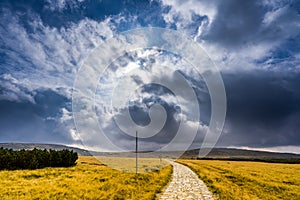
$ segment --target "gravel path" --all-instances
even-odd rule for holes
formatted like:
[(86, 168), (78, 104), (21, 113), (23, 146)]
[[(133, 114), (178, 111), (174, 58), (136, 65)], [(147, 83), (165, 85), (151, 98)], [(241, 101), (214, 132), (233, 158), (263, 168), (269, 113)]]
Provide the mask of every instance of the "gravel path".
[(211, 193), (206, 186), (203, 181), (198, 178), (198, 177), (192, 170), (185, 166), (181, 164), (174, 162), (170, 161), (170, 162), (173, 166), (173, 175), (172, 180), (165, 190), (159, 197), (160, 200), (186, 199), (205, 200), (212, 200), (215, 198), (213, 198)]

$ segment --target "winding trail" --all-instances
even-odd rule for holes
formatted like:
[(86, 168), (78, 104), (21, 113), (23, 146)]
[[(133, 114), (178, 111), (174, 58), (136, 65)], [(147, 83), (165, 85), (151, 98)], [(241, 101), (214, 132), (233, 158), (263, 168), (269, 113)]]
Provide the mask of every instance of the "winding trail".
[(181, 164), (171, 161), (170, 162), (173, 166), (173, 175), (172, 180), (167, 187), (163, 193), (159, 195), (159, 200), (164, 200), (185, 199), (206, 200), (212, 200), (214, 199), (211, 192), (209, 191), (207, 187), (202, 180), (201, 181), (198, 177), (192, 170), (185, 166)]

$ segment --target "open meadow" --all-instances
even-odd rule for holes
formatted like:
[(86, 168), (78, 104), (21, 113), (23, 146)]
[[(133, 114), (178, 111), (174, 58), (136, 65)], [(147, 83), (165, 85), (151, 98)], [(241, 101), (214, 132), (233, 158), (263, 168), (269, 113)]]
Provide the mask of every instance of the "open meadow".
[(191, 168), (206, 184), (214, 195), (219, 199), (228, 199), (232, 200), (239, 199), (251, 200), (260, 199), (289, 199), (287, 200), (296, 199), (300, 199), (300, 164), (281, 164), (273, 163), (253, 162), (231, 161), (194, 160), (178, 160), (177, 162), (181, 163)]
[[(124, 172), (135, 173), (136, 171), (136, 159), (131, 157), (102, 157), (98, 156), (97, 158), (101, 161), (100, 162), (114, 169), (116, 169)], [(139, 173), (152, 172), (157, 171), (170, 164), (168, 163), (165, 159), (153, 158), (143, 158), (139, 157), (138, 160), (138, 171)]]
[[(172, 167), (169, 165), (157, 171), (157, 165), (152, 172), (137, 174), (127, 173), (112, 169), (104, 165), (93, 157), (78, 157), (77, 165), (73, 167), (63, 168), (59, 167), (55, 168), (48, 167), (48, 168), (32, 170), (6, 170), (0, 171), (0, 185), (1, 189), (0, 194), (0, 199), (3, 200), (9, 199), (14, 200), (20, 199), (24, 200), (39, 199), (101, 199), (105, 200), (114, 199), (155, 199), (156, 196), (169, 181), (172, 174)], [(152, 166), (144, 166), (144, 168), (150, 171)]]

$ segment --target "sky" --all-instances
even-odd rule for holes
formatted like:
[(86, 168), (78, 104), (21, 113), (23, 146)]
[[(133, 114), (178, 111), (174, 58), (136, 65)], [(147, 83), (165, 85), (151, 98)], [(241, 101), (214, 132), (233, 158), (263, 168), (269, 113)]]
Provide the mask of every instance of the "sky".
[[(0, 6), (0, 142), (21, 142), (54, 143), (76, 146), (94, 146), (102, 139), (89, 133), (81, 133), (77, 130), (72, 103), (73, 86), (81, 66), (95, 49), (123, 32), (137, 28), (156, 27), (175, 30), (201, 47), (219, 70), (223, 80), (226, 93), (226, 116), (222, 132), (215, 147), (230, 147), (300, 153), (300, 2), (296, 0), (244, 0), (211, 1), (191, 0), (184, 1), (176, 0), (147, 1), (91, 0), (29, 0), (25, 1), (1, 0)], [(144, 126), (150, 123), (149, 110), (155, 104), (159, 104), (165, 109), (166, 123), (158, 134), (148, 139), (141, 139), (144, 150), (154, 150), (168, 144), (172, 139), (181, 122), (188, 124), (185, 131), (188, 136), (196, 125), (198, 130), (190, 148), (200, 148), (210, 123), (212, 101), (203, 77), (192, 70), (192, 66), (178, 55), (158, 49), (144, 49), (133, 51), (123, 55), (110, 64), (99, 80), (95, 93), (96, 115), (100, 126), (111, 141), (123, 148), (131, 150), (133, 137), (123, 133), (117, 123), (128, 110), (135, 123)], [(112, 92), (121, 77), (136, 68), (135, 74), (130, 77), (139, 88), (134, 91), (126, 110), (124, 106), (109, 109), (103, 105), (110, 105)], [(184, 89), (179, 77), (184, 77), (194, 91), (199, 103), (200, 119), (196, 121), (189, 119), (195, 112), (183, 94), (176, 96), (170, 89), (158, 84), (151, 84), (153, 77), (162, 78), (169, 85)], [(178, 69), (179, 76), (163, 67), (155, 68), (156, 63)], [(153, 117), (161, 117), (154, 112)], [(82, 120), (89, 120), (86, 115)]]

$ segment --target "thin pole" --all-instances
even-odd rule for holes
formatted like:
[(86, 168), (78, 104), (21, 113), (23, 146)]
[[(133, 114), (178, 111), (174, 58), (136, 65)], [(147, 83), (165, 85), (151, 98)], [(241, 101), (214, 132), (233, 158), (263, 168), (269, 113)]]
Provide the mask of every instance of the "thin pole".
[(138, 133), (136, 130), (136, 175), (138, 172)]

